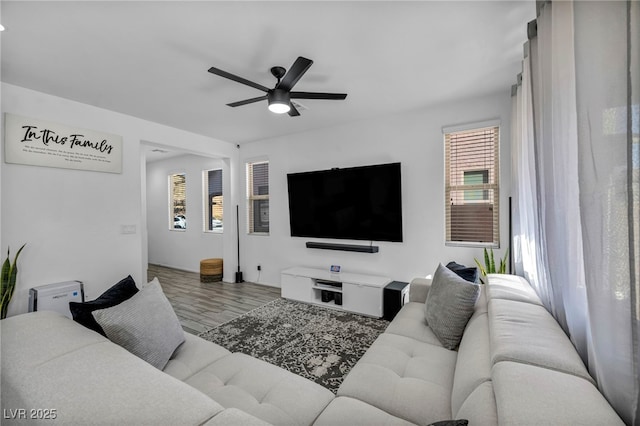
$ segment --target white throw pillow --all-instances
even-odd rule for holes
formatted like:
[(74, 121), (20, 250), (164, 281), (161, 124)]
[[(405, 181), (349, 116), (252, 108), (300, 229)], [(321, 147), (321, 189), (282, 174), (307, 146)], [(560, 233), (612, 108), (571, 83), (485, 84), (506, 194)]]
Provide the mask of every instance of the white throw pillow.
[(129, 299), (113, 307), (94, 311), (93, 316), (105, 332), (106, 336), (115, 343), (161, 370), (165, 367), (174, 352), (185, 340), (184, 332), (172, 307), (163, 292), (157, 278)]

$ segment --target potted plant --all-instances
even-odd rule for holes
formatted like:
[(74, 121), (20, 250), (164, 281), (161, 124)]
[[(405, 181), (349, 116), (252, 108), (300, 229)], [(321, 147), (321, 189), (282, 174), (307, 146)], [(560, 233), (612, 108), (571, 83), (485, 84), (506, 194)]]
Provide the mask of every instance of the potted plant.
[(20, 254), (26, 244), (24, 244), (17, 252), (12, 263), (10, 260), (10, 249), (8, 249), (6, 260), (4, 262), (0, 271), (0, 319), (5, 319), (7, 314), (7, 310), (15, 289), (18, 269), (17, 266), (17, 261)]
[[(480, 270), (481, 276), (485, 277), (489, 274), (494, 273), (505, 274), (507, 268), (508, 248), (505, 253), (504, 258), (500, 259), (499, 267), (497, 269), (494, 259), (494, 255), (492, 247), (488, 250), (484, 247), (484, 266), (478, 260), (474, 258), (475, 262)], [(485, 283), (485, 281), (481, 279), (482, 282)]]

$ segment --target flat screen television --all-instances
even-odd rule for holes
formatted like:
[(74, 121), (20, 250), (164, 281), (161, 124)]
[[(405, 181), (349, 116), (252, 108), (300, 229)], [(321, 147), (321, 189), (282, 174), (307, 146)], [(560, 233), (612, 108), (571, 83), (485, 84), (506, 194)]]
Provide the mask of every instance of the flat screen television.
[(287, 174), (291, 236), (359, 240), (403, 242), (401, 182), (401, 163), (396, 163)]

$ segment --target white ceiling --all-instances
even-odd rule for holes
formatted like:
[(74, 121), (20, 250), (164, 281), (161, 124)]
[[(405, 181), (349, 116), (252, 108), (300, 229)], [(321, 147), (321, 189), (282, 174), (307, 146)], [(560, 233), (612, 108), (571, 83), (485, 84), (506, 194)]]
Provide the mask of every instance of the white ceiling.
[[(282, 1), (139, 1), (30, 2), (2, 0), (0, 21), (6, 28), (1, 37), (2, 81), (231, 142), (241, 143), (418, 109), (447, 102), (509, 89), (519, 71), (527, 22), (535, 17), (535, 1), (443, 1), (351, 1)], [(268, 70), (276, 64), (288, 68), (299, 55), (311, 58), (315, 63), (297, 84), (295, 91), (348, 92), (346, 101), (304, 100), (301, 116), (275, 115), (267, 110), (266, 101), (236, 108), (224, 104), (262, 95), (260, 91), (206, 72), (212, 65), (272, 88), (276, 82)]]

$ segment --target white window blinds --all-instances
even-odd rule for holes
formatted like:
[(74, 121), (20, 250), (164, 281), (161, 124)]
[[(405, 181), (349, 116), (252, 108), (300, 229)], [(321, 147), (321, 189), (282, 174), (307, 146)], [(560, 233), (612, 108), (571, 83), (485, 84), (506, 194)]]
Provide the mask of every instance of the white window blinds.
[(445, 195), (446, 243), (450, 245), (463, 244), (479, 245), (493, 247), (499, 247), (499, 126), (492, 126), (475, 129), (445, 133)]

